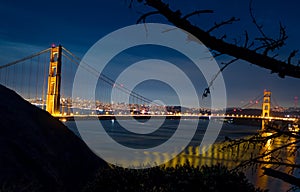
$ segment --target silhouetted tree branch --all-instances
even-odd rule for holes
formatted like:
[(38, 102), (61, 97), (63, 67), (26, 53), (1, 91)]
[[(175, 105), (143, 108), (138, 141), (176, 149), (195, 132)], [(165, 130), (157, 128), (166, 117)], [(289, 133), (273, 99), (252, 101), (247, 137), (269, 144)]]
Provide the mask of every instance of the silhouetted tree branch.
[[(298, 52), (298, 50), (292, 50), (286, 60), (280, 60), (275, 58), (279, 55), (278, 51), (285, 45), (288, 38), (285, 27), (279, 22), (279, 29), (278, 36), (274, 38), (267, 35), (263, 29), (263, 25), (259, 24), (255, 18), (252, 6), (252, 0), (250, 0), (249, 8), (250, 16), (255, 27), (259, 33), (259, 37), (250, 38), (249, 34), (246, 30), (243, 40), (232, 39), (232, 42), (226, 40), (226, 34), (221, 37), (214, 36), (213, 32), (221, 28), (222, 26), (231, 24), (240, 20), (234, 17), (221, 22), (214, 22), (214, 25), (208, 30), (192, 24), (189, 18), (194, 15), (205, 13), (214, 13), (210, 10), (201, 10), (186, 14), (182, 16), (181, 10), (172, 10), (167, 3), (164, 3), (163, 0), (131, 0), (131, 2), (137, 1), (143, 3), (147, 6), (155, 9), (155, 14), (159, 13), (171, 23), (175, 26), (188, 32), (197, 38), (212, 51), (214, 56), (227, 55), (234, 58), (225, 64), (216, 75), (216, 76), (232, 63), (239, 59), (243, 60), (263, 68), (268, 69), (273, 73), (277, 73), (282, 79), (286, 76), (300, 78), (300, 61), (293, 63), (292, 60)], [(299, 183), (299, 179), (289, 174), (275, 169), (283, 166), (288, 167), (293, 171), (300, 168), (300, 165), (295, 162), (289, 160), (289, 158), (294, 157), (299, 151), (300, 136), (299, 132), (288, 130), (286, 125), (279, 126), (277, 125), (268, 125), (264, 130), (251, 137), (233, 140), (229, 138), (226, 139), (223, 150), (231, 150), (238, 149), (243, 151), (236, 154), (236, 160), (241, 162), (236, 169), (243, 168), (243, 167), (260, 165), (273, 166), (272, 168), (264, 168), (264, 174), (281, 179), (293, 185), (300, 187)], [(213, 79), (204, 90), (203, 97), (210, 95), (210, 87), (213, 82)], [(147, 13), (141, 17), (146, 18), (152, 14)], [(250, 158), (245, 158), (246, 154), (250, 154)], [(277, 146), (279, 139), (281, 144)]]
[(245, 41), (242, 46), (236, 43), (225, 42), (224, 38), (218, 38), (209, 33), (223, 25), (231, 23), (238, 20), (234, 17), (227, 21), (224, 21), (218, 24), (216, 24), (208, 31), (192, 24), (188, 19), (191, 15), (195, 15), (197, 13), (201, 13), (201, 11), (191, 13), (186, 15), (182, 17), (182, 14), (180, 10), (173, 11), (169, 6), (161, 0), (140, 0), (136, 2), (141, 2), (148, 6), (153, 8), (163, 16), (171, 23), (177, 27), (182, 29), (192, 34), (208, 47), (220, 53), (244, 60), (260, 67), (271, 70), (271, 73), (276, 73), (282, 78), (288, 76), (296, 78), (300, 78), (300, 67), (296, 64), (291, 64), (291, 59), (296, 53), (295, 51), (287, 61), (282, 61), (274, 58), (278, 55), (269, 56), (268, 54), (277, 50), (284, 46), (287, 38), (286, 31), (284, 27), (280, 23), (279, 30), (279, 37), (275, 39), (267, 36), (262, 29), (263, 27), (257, 23), (252, 11), (251, 2), (250, 3), (250, 15), (252, 18), (255, 25), (260, 32), (262, 36), (254, 39), (260, 44), (254, 47), (254, 42), (249, 43), (249, 36), (246, 32)]
[[(224, 143), (222, 150), (233, 150), (238, 148), (240, 150), (240, 154), (232, 157), (240, 162), (233, 170), (237, 170), (249, 167), (258, 166), (256, 165), (263, 166), (264, 174), (280, 179), (295, 186), (300, 187), (299, 183), (300, 179), (291, 175), (295, 171), (300, 169), (300, 166), (295, 159), (300, 147), (299, 145), (300, 141), (300, 132), (289, 130), (286, 124), (277, 125), (273, 124), (268, 124), (270, 125), (266, 125), (265, 129), (252, 136), (235, 140), (227, 139)], [(288, 173), (279, 171), (283, 167), (287, 168), (289, 169)], [(245, 153), (246, 154), (250, 155), (250, 157), (246, 157)]]
[(213, 83), (221, 72), (225, 70), (225, 68), (229, 66), (231, 64), (237, 61), (238, 59), (239, 58), (234, 58), (236, 59), (232, 59), (231, 61), (224, 63), (226, 62), (222, 62), (222, 63), (224, 66), (215, 74), (213, 78), (209, 83), (207, 89), (206, 87), (202, 96), (202, 98), (207, 97), (210, 93), (210, 89), (213, 84)]
[(279, 35), (278, 39), (271, 38), (267, 36), (263, 30), (263, 25), (259, 25), (257, 22), (253, 12), (252, 4), (253, 0), (250, 0), (249, 9), (250, 15), (252, 19), (252, 21), (258, 30), (262, 37), (256, 38), (256, 40), (261, 42), (262, 45), (256, 48), (255, 51), (257, 51), (263, 49), (264, 49), (263, 54), (264, 55), (268, 55), (269, 51), (270, 51), (274, 52), (276, 49), (278, 50), (285, 45), (285, 41), (286, 41), (288, 37), (286, 34), (285, 26), (284, 28), (280, 22), (280, 26)]
[(285, 173), (277, 170), (275, 170), (271, 168), (269, 168), (263, 167), (262, 169), (264, 170), (264, 174), (270, 176), (280, 179), (289, 183), (293, 185), (295, 185), (299, 187), (300, 187), (300, 179)]
[(195, 15), (199, 15), (205, 13), (213, 13), (213, 10), (198, 10), (191, 13), (187, 14), (182, 18), (184, 19), (188, 19), (190, 17)]
[(215, 23), (215, 25), (213, 27), (206, 31), (208, 32), (206, 33), (210, 33), (216, 29), (217, 29), (222, 26), (224, 25), (231, 24), (234, 22), (241, 20), (240, 19), (233, 17), (228, 20), (224, 21), (223, 21), (220, 23)]
[(157, 11), (151, 11), (153, 12), (149, 12), (147, 13), (142, 15), (137, 21), (137, 23), (144, 22), (145, 23), (146, 18), (152, 15), (159, 14), (159, 12)]

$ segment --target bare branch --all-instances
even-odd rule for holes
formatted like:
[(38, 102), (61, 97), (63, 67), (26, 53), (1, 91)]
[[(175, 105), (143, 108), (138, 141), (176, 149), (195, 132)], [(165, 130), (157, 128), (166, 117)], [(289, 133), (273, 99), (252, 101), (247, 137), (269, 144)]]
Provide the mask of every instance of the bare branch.
[(220, 64), (226, 65), (224, 66), (220, 69), (220, 73), (221, 72), (229, 65), (237, 61), (238, 60), (240, 59), (236, 58), (234, 59), (230, 60), (232, 61), (227, 62), (223, 62)]
[(225, 33), (220, 39), (222, 40), (226, 38), (227, 36)]
[(290, 54), (288, 58), (288, 64), (291, 64), (291, 60), (294, 56), (295, 57), (299, 50), (293, 50)]
[(274, 55), (271, 57), (275, 59), (278, 55), (279, 55), (278, 53)]
[(295, 168), (300, 168), (300, 165), (299, 164), (289, 163), (285, 163), (281, 161), (278, 162), (270, 161), (257, 160), (254, 162), (266, 165), (276, 165)]
[(245, 33), (245, 42), (243, 47), (246, 48), (248, 48), (248, 44), (249, 40), (248, 32), (246, 30)]
[(209, 33), (218, 28), (221, 28), (219, 27), (229, 24), (233, 24), (231, 23), (236, 22), (240, 20), (240, 19), (233, 17), (229, 19), (220, 23), (215, 23), (215, 25), (213, 27), (208, 30), (207, 29), (207, 33)]
[(145, 14), (144, 14), (138, 19), (136, 23), (138, 23), (136, 24), (140, 23), (142, 20), (144, 24), (146, 19), (146, 18), (152, 15), (159, 14), (161, 13), (158, 11), (151, 11), (153, 12), (149, 12)]
[(258, 30), (262, 37), (258, 38), (255, 39), (259, 41), (263, 44), (254, 50), (257, 51), (264, 48), (263, 55), (268, 55), (268, 54), (271, 50), (272, 52), (280, 48), (285, 45), (285, 42), (288, 37), (287, 38), (285, 27), (284, 28), (280, 22), (279, 36), (278, 39), (271, 38), (266, 35), (263, 30), (263, 26), (258, 24), (254, 15), (252, 6), (253, 0), (251, 0), (249, 6), (249, 10), (252, 21)]
[(268, 140), (276, 138), (282, 135), (281, 133), (275, 133), (271, 135), (263, 136), (262, 137), (262, 133), (259, 133), (259, 134), (251, 136), (250, 138), (243, 138), (234, 140), (230, 140), (231, 142), (222, 148), (224, 149), (222, 150), (226, 149), (231, 148), (231, 147), (240, 145), (244, 143), (250, 143), (255, 145), (256, 144), (263, 144), (267, 142)]
[[(287, 63), (268, 56), (257, 52), (256, 51), (261, 49), (249, 50), (251, 49), (243, 47), (233, 44), (225, 42), (223, 39), (219, 39), (211, 35), (206, 31), (196, 26), (191, 24), (188, 20), (182, 18), (180, 12), (171, 10), (168, 5), (164, 3), (160, 0), (143, 0), (147, 3), (145, 4), (152, 7), (155, 9), (169, 21), (177, 27), (182, 29), (192, 34), (197, 38), (204, 44), (209, 48), (233, 57), (241, 59), (266, 69), (270, 69), (272, 73), (278, 73), (279, 77), (283, 78), (287, 76), (298, 78), (300, 78), (300, 67), (297, 67), (295, 64), (287, 65)], [(262, 36), (265, 37), (265, 43), (267, 44), (263, 45), (266, 54), (270, 50), (274, 50), (284, 45), (285, 41), (287, 38), (285, 30), (281, 24), (280, 29), (280, 35), (278, 39), (273, 41), (269, 38), (262, 32)], [(257, 24), (258, 29), (263, 28)]]
[(266, 130), (264, 131), (273, 131), (277, 133), (282, 135), (286, 135), (286, 136), (298, 139), (300, 139), (300, 135), (298, 134), (294, 134), (293, 132), (289, 131), (284, 131), (280, 129), (276, 128), (272, 126), (266, 125)]
[(260, 33), (263, 37), (263, 38), (267, 38), (267, 37), (262, 29), (263, 27), (263, 26), (258, 24), (254, 15), (252, 5), (253, 7), (253, 0), (250, 0), (249, 4), (249, 8), (250, 16), (252, 20), (252, 21)]
[(263, 158), (275, 153), (276, 152), (288, 147), (288, 146), (296, 144), (300, 142), (300, 141), (296, 140), (298, 141), (291, 142), (283, 145), (279, 147), (277, 147), (269, 151), (255, 157), (253, 157), (248, 160), (241, 162), (238, 166), (233, 169), (234, 170), (236, 170), (242, 167), (244, 167), (250, 164), (252, 164), (261, 159), (263, 159)]
[(277, 178), (278, 178), (293, 185), (295, 185), (299, 187), (300, 187), (300, 179), (288, 174), (284, 173), (280, 171), (269, 168), (263, 167), (262, 169), (264, 170), (264, 174), (270, 176)]
[(212, 51), (211, 50), (213, 58), (216, 58), (224, 54), (218, 52)]
[(187, 14), (183, 17), (181, 18), (183, 19), (187, 19), (192, 16), (197, 15), (199, 15), (205, 13), (213, 13), (213, 10), (199, 10), (195, 11), (191, 13)]
[[(134, 1), (138, 1), (136, 2), (141, 3), (144, 1), (142, 0), (129, 0), (129, 4), (128, 7), (131, 8), (134, 6)], [(127, 3), (127, 0), (125, 0), (125, 3)]]
[(226, 63), (221, 63), (225, 65), (217, 72), (217, 73), (209, 83), (208, 87), (207, 88), (206, 87), (202, 96), (202, 98), (207, 97), (210, 93), (210, 88), (213, 84), (213, 83), (222, 71), (231, 64), (238, 60), (238, 58), (236, 58)]

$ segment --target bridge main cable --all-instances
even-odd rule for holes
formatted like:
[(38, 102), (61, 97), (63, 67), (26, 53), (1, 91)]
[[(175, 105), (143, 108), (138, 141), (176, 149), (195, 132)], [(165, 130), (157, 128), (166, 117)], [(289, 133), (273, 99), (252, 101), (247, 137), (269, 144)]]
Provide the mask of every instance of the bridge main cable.
[(259, 94), (259, 95), (252, 99), (252, 101), (255, 101), (252, 103), (247, 103), (240, 107), (241, 109), (245, 109), (253, 106), (257, 104), (256, 101), (258, 101), (258, 103), (263, 99), (263, 95), (261, 94)]
[(81, 60), (81, 59), (65, 48), (63, 46), (62, 49), (77, 60), (79, 61), (76, 61), (68, 56), (64, 54), (63, 55), (72, 62), (76, 64), (78, 66), (82, 67), (89, 72), (97, 77), (100, 77), (105, 82), (112, 86), (117, 85), (116, 87), (120, 90), (126, 93), (131, 95), (136, 98), (140, 99), (145, 102), (150, 103), (154, 103), (158, 105), (160, 105), (160, 103), (158, 103), (139, 94), (130, 90), (124, 86), (116, 82), (107, 76), (103, 74), (100, 74), (96, 69), (85, 62), (83, 61), (86, 66), (80, 66), (79, 64)]
[(50, 51), (51, 48), (47, 48), (49, 49), (46, 49), (42, 51), (29, 56), (23, 58), (12, 62), (8, 63), (4, 65), (0, 66), (0, 70), (1, 69), (17, 64), (21, 62), (32, 58), (40, 55), (49, 51)]

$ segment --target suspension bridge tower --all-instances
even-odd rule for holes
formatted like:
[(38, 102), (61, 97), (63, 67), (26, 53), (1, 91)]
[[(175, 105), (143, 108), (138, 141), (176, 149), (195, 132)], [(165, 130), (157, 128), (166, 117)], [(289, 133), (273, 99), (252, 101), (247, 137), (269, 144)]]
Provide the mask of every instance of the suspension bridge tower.
[(262, 107), (262, 115), (260, 116), (265, 117), (270, 117), (271, 101), (271, 92), (266, 90), (264, 90), (263, 104)]
[[(264, 90), (264, 94), (262, 108), (262, 113), (261, 117), (263, 118), (268, 117), (270, 117), (271, 101), (271, 92), (266, 90)], [(264, 119), (262, 119), (262, 123), (261, 127), (263, 131), (264, 130), (266, 125), (268, 124), (268, 120)]]
[(62, 49), (61, 45), (57, 46), (51, 46), (50, 59), (49, 73), (48, 80), (47, 96), (46, 101), (46, 109), (50, 114), (55, 115), (60, 114), (60, 96), (61, 76), (61, 65), (62, 53)]

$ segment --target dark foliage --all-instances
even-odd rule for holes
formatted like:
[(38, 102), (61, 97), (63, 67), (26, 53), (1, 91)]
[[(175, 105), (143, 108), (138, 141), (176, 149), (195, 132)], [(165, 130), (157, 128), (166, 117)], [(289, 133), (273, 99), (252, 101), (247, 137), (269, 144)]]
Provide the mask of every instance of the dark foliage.
[(211, 166), (193, 167), (188, 164), (182, 166), (172, 167), (165, 167), (165, 166), (146, 169), (127, 169), (113, 166), (112, 169), (102, 169), (98, 174), (95, 180), (89, 183), (84, 192), (109, 191), (128, 191), (132, 192), (139, 191), (157, 191), (161, 192), (172, 191), (195, 191), (216, 192), (227, 191), (260, 192), (267, 191), (255, 187), (250, 183), (242, 172), (232, 172), (225, 167), (220, 165)]

